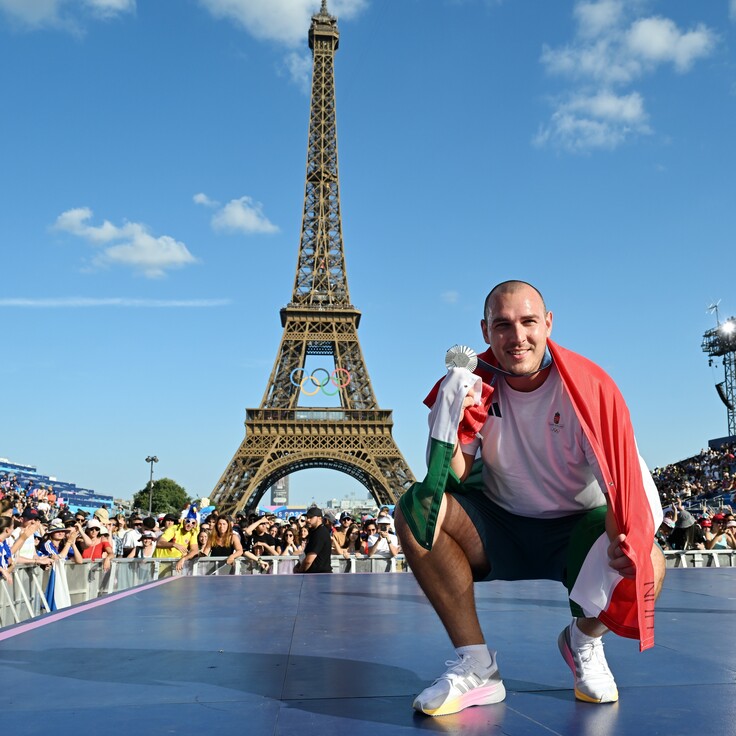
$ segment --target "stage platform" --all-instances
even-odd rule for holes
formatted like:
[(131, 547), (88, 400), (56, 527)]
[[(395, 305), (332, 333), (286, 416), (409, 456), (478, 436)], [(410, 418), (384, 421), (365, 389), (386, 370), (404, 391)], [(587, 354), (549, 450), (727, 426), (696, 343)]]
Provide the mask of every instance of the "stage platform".
[(224, 734), (300, 736), (431, 733), (495, 736), (637, 736), (689, 736), (702, 732), (712, 736), (736, 735), (736, 569), (670, 569), (657, 610), (657, 644), (641, 655), (636, 642), (609, 635), (606, 639), (607, 656), (620, 690), (619, 703), (595, 706), (574, 701), (571, 674), (558, 653), (556, 639), (569, 617), (563, 586), (550, 582), (488, 583), (476, 586), (479, 614), (490, 645), (499, 650), (499, 663), (508, 693), (506, 702), (439, 718), (422, 717), (411, 710), (412, 697), (438, 675), (454, 653), (442, 628), (411, 574), (371, 574), (193, 577), (169, 579), (84, 604), (0, 631), (3, 732), (24, 736), (79, 733), (130, 734)]

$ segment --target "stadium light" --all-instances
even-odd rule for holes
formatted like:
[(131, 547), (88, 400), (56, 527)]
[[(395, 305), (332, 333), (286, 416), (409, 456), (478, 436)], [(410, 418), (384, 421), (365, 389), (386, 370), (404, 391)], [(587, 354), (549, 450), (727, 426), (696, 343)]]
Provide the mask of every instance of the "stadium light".
[(149, 495), (149, 500), (148, 515), (151, 516), (152, 514), (152, 502), (153, 480), (153, 471), (154, 463), (158, 462), (158, 456), (148, 456), (145, 460), (146, 463), (150, 463)]
[(709, 364), (713, 365), (713, 358), (719, 358), (723, 361), (724, 373), (724, 380), (716, 384), (716, 391), (727, 409), (728, 436), (736, 436), (736, 320), (733, 316), (722, 322), (718, 319), (717, 304), (710, 309), (716, 312), (718, 326), (705, 332), (703, 336), (702, 350), (710, 356)]

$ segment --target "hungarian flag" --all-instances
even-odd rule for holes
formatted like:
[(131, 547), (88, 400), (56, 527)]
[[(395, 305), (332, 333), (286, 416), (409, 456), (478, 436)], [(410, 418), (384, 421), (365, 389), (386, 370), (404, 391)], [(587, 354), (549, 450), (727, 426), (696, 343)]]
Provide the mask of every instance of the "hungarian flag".
[[(636, 569), (635, 579), (625, 579), (608, 566), (607, 552), (609, 541), (606, 535), (597, 540), (585, 561), (570, 595), (589, 617), (597, 617), (611, 630), (624, 637), (639, 639), (641, 651), (653, 646), (655, 586), (651, 556), (655, 530), (661, 522), (662, 512), (656, 487), (638, 452), (627, 406), (613, 380), (598, 366), (587, 359), (548, 340), (547, 344), (583, 430), (595, 454), (605, 486), (602, 490), (606, 494), (620, 533), (627, 536), (621, 547)], [(431, 550), (442, 496), (447, 491), (482, 492), (481, 463), (476, 463), (470, 476), (461, 484), (449, 465), (458, 435), (472, 438), (486, 420), (492, 397), (494, 376), (479, 368), (473, 374), (463, 368), (453, 368), (434, 388), (425, 401), (431, 407), (426, 479), (415, 484), (401, 497), (400, 507), (417, 542)], [(491, 365), (498, 365), (492, 352), (488, 350), (478, 357)], [(464, 397), (472, 389), (474, 393), (474, 405), (463, 411)]]

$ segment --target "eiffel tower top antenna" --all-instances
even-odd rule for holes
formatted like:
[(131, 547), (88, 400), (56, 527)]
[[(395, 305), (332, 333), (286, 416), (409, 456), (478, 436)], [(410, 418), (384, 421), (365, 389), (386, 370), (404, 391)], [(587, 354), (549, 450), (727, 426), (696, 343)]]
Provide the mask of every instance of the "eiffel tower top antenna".
[(339, 45), (339, 32), (336, 19), (327, 12), (327, 0), (323, 0), (319, 14), (313, 16), (308, 36), (309, 46), (313, 54), (313, 70), (307, 156), (306, 183), (300, 245), (293, 294), (289, 307), (340, 309), (351, 308), (345, 265), (340, 204), (334, 73), (334, 55)]

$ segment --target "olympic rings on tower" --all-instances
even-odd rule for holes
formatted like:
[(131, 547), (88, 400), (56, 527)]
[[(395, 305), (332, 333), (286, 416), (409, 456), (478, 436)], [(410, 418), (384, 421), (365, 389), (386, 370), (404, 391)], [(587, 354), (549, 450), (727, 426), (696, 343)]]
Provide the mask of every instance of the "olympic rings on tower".
[[(321, 390), (324, 395), (329, 396), (334, 396), (338, 394), (340, 389), (344, 388), (350, 384), (351, 380), (351, 375), (347, 369), (337, 367), (331, 372), (324, 368), (315, 368), (310, 375), (303, 375), (300, 381), (295, 380), (295, 374), (304, 372), (304, 368), (296, 368), (291, 371), (290, 376), (290, 381), (292, 385), (299, 387), (301, 392), (308, 396), (314, 396)], [(310, 381), (315, 387), (313, 391), (306, 390), (305, 385)], [(336, 387), (334, 391), (328, 391), (324, 389), (329, 383)], [(324, 379), (322, 380), (316, 377), (317, 372), (324, 373)], [(343, 377), (341, 381), (338, 377), (341, 373)]]

